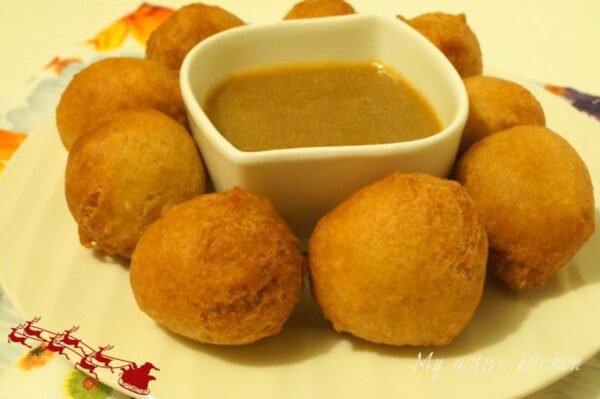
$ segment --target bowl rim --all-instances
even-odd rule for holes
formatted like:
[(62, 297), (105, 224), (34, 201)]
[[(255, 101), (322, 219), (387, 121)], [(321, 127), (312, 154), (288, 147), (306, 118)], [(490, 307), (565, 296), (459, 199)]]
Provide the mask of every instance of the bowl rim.
[[(457, 131), (462, 134), (461, 126), (466, 123), (469, 107), (467, 92), (461, 77), (445, 55), (427, 39), (404, 21), (395, 17), (371, 13), (304, 19), (249, 24), (237, 27), (212, 35), (195, 46), (188, 52), (182, 64), (179, 75), (181, 92), (191, 125), (197, 120), (204, 124), (201, 134), (228, 157), (238, 163), (251, 164), (270, 162), (340, 158), (351, 157), (369, 157), (417, 151), (443, 140)], [(267, 30), (292, 29), (309, 29), (313, 26), (342, 25), (361, 20), (365, 23), (393, 23), (405, 34), (420, 44), (433, 59), (442, 64), (450, 80), (452, 91), (457, 94), (458, 106), (456, 115), (444, 129), (430, 136), (414, 140), (390, 143), (337, 146), (298, 147), (255, 151), (243, 151), (237, 148), (222, 135), (210, 120), (195, 97), (190, 84), (192, 71), (191, 65), (205, 47), (214, 46), (214, 42), (235, 40), (239, 36)], [(278, 35), (270, 35), (276, 40)]]

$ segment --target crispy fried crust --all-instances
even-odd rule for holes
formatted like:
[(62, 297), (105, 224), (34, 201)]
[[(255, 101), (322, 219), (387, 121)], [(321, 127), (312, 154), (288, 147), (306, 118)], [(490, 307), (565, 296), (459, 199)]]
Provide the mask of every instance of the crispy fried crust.
[(574, 149), (559, 135), (546, 128), (537, 126), (519, 126), (491, 135), (472, 146), (459, 161), (456, 170), (456, 177), (465, 187), (477, 205), (489, 237), (490, 247), (489, 265), (498, 277), (511, 287), (520, 289), (541, 286), (571, 259), (594, 231), (594, 202), (591, 178), (585, 165)]
[(469, 99), (469, 115), (464, 129), (459, 152), (463, 153), (474, 143), (494, 133), (513, 127), (521, 125), (534, 125), (545, 126), (545, 117), (542, 107), (535, 97), (524, 87), (516, 83), (502, 79), (488, 76), (473, 76), (464, 80)]
[(309, 259), (313, 292), (322, 311), (338, 331), (345, 331), (369, 341), (394, 345), (446, 345), (463, 330), (472, 317), (481, 297), (486, 269), (487, 239), (473, 202), (460, 185), (454, 182), (422, 174), (407, 174), (395, 173), (358, 191), (319, 221), (309, 243)]
[(164, 113), (187, 127), (187, 117), (179, 86), (177, 73), (152, 62), (133, 58), (107, 58), (91, 65), (77, 74), (68, 85), (62, 95), (56, 111), (57, 128), (65, 148), (69, 150), (80, 136), (87, 132), (95, 130), (116, 112), (132, 108), (149, 107)]
[(187, 53), (197, 44), (208, 37), (225, 30), (245, 24), (243, 21), (231, 13), (217, 6), (211, 6), (199, 3), (184, 6), (175, 12), (160, 25), (151, 35), (147, 43), (146, 58), (172, 69), (179, 70)]
[(422, 14), (412, 19), (406, 19), (400, 15), (398, 18), (406, 22), (418, 31), (430, 41), (445, 55), (455, 68), (461, 77), (465, 78), (467, 77), (481, 74), (483, 69), (482, 55), (478, 39), (467, 23), (466, 17), (463, 13), (455, 15), (438, 12)]
[(159, 324), (179, 334), (200, 342), (235, 345), (249, 343), (278, 333), (300, 298), (303, 283), (302, 278), (305, 261), (298, 240), (277, 213), (269, 200), (237, 188), (226, 192), (199, 196), (175, 207), (150, 227), (141, 239), (132, 259), (130, 278), (132, 288), (139, 307)]
[(205, 180), (201, 160), (192, 138), (182, 126), (162, 113), (149, 109), (123, 111), (116, 114), (103, 127), (80, 138), (73, 147), (68, 159), (65, 182), (67, 203), (72, 214), (79, 227), (80, 242), (86, 247), (100, 249), (110, 254), (117, 254), (130, 257), (138, 240), (146, 228), (172, 206), (203, 192)]
[(289, 12), (284, 16), (284, 20), (301, 19), (334, 16), (353, 14), (355, 13), (354, 8), (348, 3), (342, 0), (304, 0), (295, 4)]

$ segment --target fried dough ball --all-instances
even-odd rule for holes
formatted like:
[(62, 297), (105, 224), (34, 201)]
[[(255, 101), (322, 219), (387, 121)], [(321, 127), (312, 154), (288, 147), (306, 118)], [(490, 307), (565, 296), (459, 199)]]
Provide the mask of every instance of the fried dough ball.
[(428, 175), (394, 173), (358, 191), (320, 220), (309, 242), (309, 263), (314, 295), (326, 318), (330, 320), (337, 331), (345, 331), (369, 341), (394, 345), (444, 345), (449, 343), (467, 326), (481, 298), (486, 273), (487, 239), (473, 202), (458, 183)]
[(208, 37), (225, 30), (245, 24), (243, 21), (231, 13), (217, 6), (212, 6), (199, 3), (187, 5), (179, 9), (166, 19), (150, 36), (147, 42), (146, 55), (147, 59), (167, 67), (178, 71), (187, 53), (196, 45)]
[(531, 93), (524, 87), (516, 83), (503, 79), (487, 76), (473, 76), (464, 80), (469, 99), (469, 115), (464, 129), (459, 152), (463, 153), (474, 143), (494, 133), (513, 127), (521, 125), (534, 125), (545, 126), (545, 116), (541, 105)]
[(178, 73), (147, 60), (132, 58), (107, 58), (89, 66), (77, 74), (68, 85), (62, 95), (56, 111), (56, 123), (62, 142), (68, 151), (83, 133), (95, 130), (118, 111), (133, 108), (148, 107), (161, 111), (187, 127), (187, 117), (179, 86)]
[(477, 205), (489, 237), (489, 266), (498, 277), (511, 287), (520, 289), (541, 286), (570, 260), (591, 235), (594, 229), (594, 200), (591, 180), (586, 166), (573, 148), (561, 137), (547, 128), (536, 126), (519, 126), (492, 135), (482, 140), (469, 149), (458, 163), (456, 173), (457, 180), (462, 183)]
[(86, 247), (99, 249), (108, 253), (130, 257), (139, 238), (149, 225), (171, 207), (203, 192), (205, 181), (202, 163), (192, 138), (180, 124), (160, 112), (149, 109), (121, 111), (99, 129), (83, 136), (75, 143), (68, 157), (65, 182), (67, 204), (78, 226), (81, 244)]
[(418, 31), (430, 41), (445, 55), (455, 68), (460, 76), (464, 78), (475, 75), (481, 75), (483, 68), (482, 55), (478, 39), (467, 23), (466, 16), (462, 14), (455, 15), (438, 12), (427, 13), (408, 20), (401, 16), (397, 17), (406, 22)]
[(354, 8), (348, 3), (342, 0), (304, 0), (295, 4), (289, 12), (284, 16), (284, 20), (301, 19), (335, 16), (353, 14), (355, 13)]
[(247, 344), (278, 333), (298, 302), (302, 291), (305, 262), (298, 240), (267, 198), (236, 188), (229, 191), (199, 196), (175, 207), (149, 227), (141, 239), (133, 255), (130, 276), (131, 286), (140, 309), (161, 325), (174, 332), (200, 342), (227, 345)]

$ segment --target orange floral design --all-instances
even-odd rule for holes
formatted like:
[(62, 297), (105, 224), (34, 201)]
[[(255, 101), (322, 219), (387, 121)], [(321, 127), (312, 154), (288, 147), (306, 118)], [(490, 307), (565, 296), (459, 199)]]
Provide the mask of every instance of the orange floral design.
[(65, 397), (71, 399), (105, 399), (115, 397), (111, 393), (112, 389), (101, 383), (97, 380), (74, 368), (67, 376), (64, 382), (64, 389)]
[(144, 3), (133, 12), (120, 19), (102, 31), (86, 43), (93, 45), (97, 51), (106, 51), (114, 49), (120, 46), (128, 35), (131, 34), (135, 40), (144, 45), (153, 31), (168, 17), (173, 13), (173, 9)]
[(17, 366), (21, 369), (27, 371), (44, 365), (53, 357), (53, 353), (45, 348), (45, 345), (42, 343), (32, 349), (28, 351), (26, 355), (18, 362)]
[(561, 96), (565, 94), (566, 90), (564, 87), (561, 87), (553, 85), (548, 84), (546, 85), (545, 86), (546, 90), (550, 91), (552, 93), (557, 95), (561, 95)]
[(79, 63), (83, 61), (79, 58), (60, 58), (59, 56), (55, 56), (44, 68), (44, 69), (48, 69), (52, 68), (54, 72), (58, 75), (61, 73), (64, 68), (70, 64), (75, 63)]
[(98, 385), (99, 381), (91, 377), (87, 377), (84, 381), (83, 384), (84, 388), (88, 390), (94, 389), (97, 385)]
[(18, 133), (6, 131), (0, 129), (0, 173), (2, 173), (5, 167), (4, 163), (10, 159), (19, 146), (25, 139), (27, 135), (22, 133)]

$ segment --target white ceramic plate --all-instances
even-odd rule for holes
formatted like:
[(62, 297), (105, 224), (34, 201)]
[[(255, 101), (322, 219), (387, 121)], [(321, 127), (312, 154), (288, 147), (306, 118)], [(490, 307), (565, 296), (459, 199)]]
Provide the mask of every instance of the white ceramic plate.
[[(285, 398), (448, 397), (499, 398), (521, 396), (539, 389), (564, 375), (598, 351), (600, 323), (600, 232), (596, 232), (571, 263), (544, 287), (533, 291), (513, 292), (494, 282), (487, 285), (482, 303), (467, 330), (452, 344), (443, 348), (399, 348), (376, 345), (335, 333), (323, 319), (307, 294), (280, 335), (243, 347), (221, 347), (197, 344), (167, 332), (138, 310), (129, 287), (127, 266), (79, 246), (76, 225), (69, 214), (64, 198), (63, 177), (67, 155), (60, 142), (52, 120), (25, 141), (0, 180), (0, 278), (5, 291), (24, 317), (43, 316), (40, 325), (51, 330), (62, 331), (74, 324), (80, 326), (76, 336), (94, 346), (110, 343), (115, 346), (110, 355), (142, 363), (148, 360), (161, 369), (149, 386), (152, 396), (163, 398), (205, 397), (224, 398)], [(593, 152), (600, 147), (600, 136), (596, 121), (574, 110), (562, 99), (530, 86), (545, 108), (549, 126), (569, 140), (587, 163), (598, 195), (600, 184), (600, 162)], [(122, 390), (113, 374), (102, 373), (102, 381)], [(416, 363), (420, 351), (423, 361), (433, 351), (430, 365)]]

